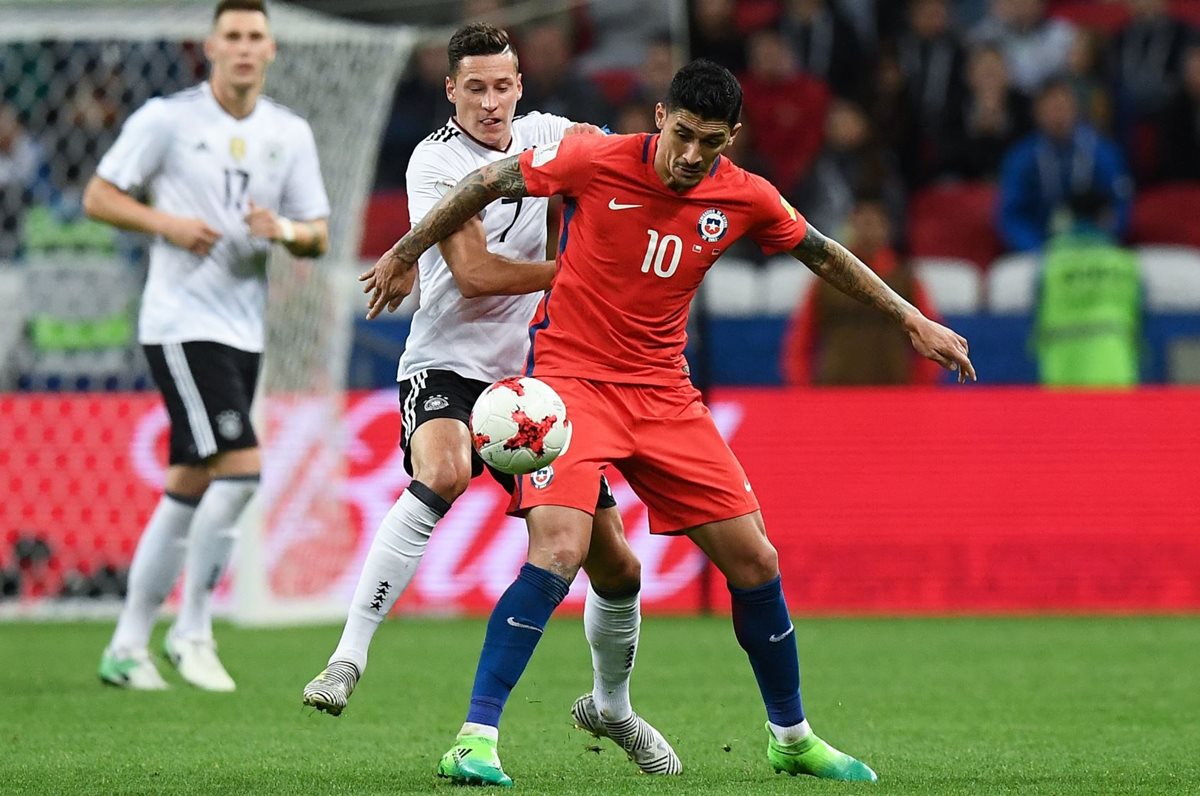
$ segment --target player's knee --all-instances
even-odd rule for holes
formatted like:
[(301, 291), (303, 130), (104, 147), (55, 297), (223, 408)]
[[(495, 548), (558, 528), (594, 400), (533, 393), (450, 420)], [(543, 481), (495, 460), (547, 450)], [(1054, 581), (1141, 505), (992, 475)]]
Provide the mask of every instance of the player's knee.
[(628, 594), (639, 590), (641, 582), (641, 562), (627, 545), (616, 554), (599, 561), (589, 558), (587, 569), (589, 579), (596, 590), (603, 593), (620, 594)]
[(777, 551), (770, 543), (765, 541), (756, 548), (746, 562), (746, 576), (759, 585), (766, 583), (779, 575), (780, 571)]
[(728, 562), (729, 566), (723, 568), (729, 583), (736, 588), (754, 588), (770, 581), (779, 575), (778, 555), (774, 547), (764, 539), (761, 543), (740, 552), (735, 560)]
[(414, 468), (414, 480), (419, 481), (445, 500), (451, 503), (465, 492), (471, 481), (471, 473), (469, 465), (461, 466), (455, 463), (443, 462)]

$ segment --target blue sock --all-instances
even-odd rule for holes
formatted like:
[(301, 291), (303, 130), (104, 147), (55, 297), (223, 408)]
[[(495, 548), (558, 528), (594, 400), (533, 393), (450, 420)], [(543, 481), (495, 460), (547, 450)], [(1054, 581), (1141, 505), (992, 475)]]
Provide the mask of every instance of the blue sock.
[(740, 589), (728, 586), (732, 597), (732, 617), (736, 638), (747, 654), (756, 677), (769, 719), (774, 724), (785, 727), (803, 722), (804, 716), (799, 689), (800, 681), (799, 664), (794, 630), (781, 587), (781, 578), (777, 576), (766, 584), (752, 589)]
[(570, 583), (554, 574), (526, 562), (516, 579), (499, 599), (490, 617), (473, 687), (467, 722), (497, 727), (507, 699), (524, 671), (552, 613), (567, 595)]

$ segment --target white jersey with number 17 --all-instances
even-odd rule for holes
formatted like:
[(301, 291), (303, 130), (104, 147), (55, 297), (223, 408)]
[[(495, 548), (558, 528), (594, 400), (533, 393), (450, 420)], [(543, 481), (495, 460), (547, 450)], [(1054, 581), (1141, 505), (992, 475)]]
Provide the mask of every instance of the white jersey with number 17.
[[(398, 379), (403, 380), (424, 369), (448, 370), (466, 378), (489, 382), (520, 373), (523, 368), (529, 342), (528, 325), (541, 294), (463, 298), (438, 247), (432, 247), (418, 259), (420, 300), (399, 366)], [(478, 168), (535, 147), (546, 146), (559, 140), (573, 121), (559, 116), (535, 112), (516, 117), (512, 124), (513, 140), (506, 151), (494, 150), (473, 139), (453, 119), (422, 141), (413, 152), (406, 174), (410, 219), (415, 226), (450, 187)], [(495, 201), (481, 213), (489, 251), (515, 260), (544, 261), (546, 245), (547, 198), (528, 197)]]
[(219, 106), (207, 82), (167, 97), (150, 100), (130, 117), (97, 168), (97, 175), (124, 191), (146, 188), (156, 209), (178, 216), (200, 218), (222, 236), (206, 256), (198, 256), (159, 237), (152, 242), (149, 273), (140, 311), (139, 340), (147, 345), (208, 340), (252, 352), (262, 351), (266, 287), (265, 268), (271, 241), (252, 236), (244, 219), (251, 202), (293, 220), (311, 220), (328, 217), (330, 211), (311, 128), (302, 117), (262, 95), (249, 116), (238, 120)]

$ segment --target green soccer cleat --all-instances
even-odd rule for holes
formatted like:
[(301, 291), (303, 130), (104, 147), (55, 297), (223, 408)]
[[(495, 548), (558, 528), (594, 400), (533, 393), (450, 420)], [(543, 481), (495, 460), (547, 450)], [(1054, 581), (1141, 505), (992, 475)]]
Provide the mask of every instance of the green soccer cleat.
[(497, 753), (496, 742), (487, 737), (470, 735), (459, 735), (455, 745), (440, 760), (437, 772), (439, 777), (451, 779), (454, 784), (509, 787), (513, 787), (513, 781), (503, 770)]
[(99, 679), (105, 684), (132, 690), (166, 690), (169, 686), (161, 676), (145, 648), (134, 651), (126, 650), (115, 650), (111, 647), (105, 649), (98, 670)]
[(872, 769), (857, 759), (838, 750), (812, 733), (799, 742), (785, 745), (779, 742), (767, 725), (766, 729), (769, 737), (767, 752), (768, 760), (776, 773), (786, 773), (793, 776), (801, 774), (813, 776), (818, 778), (845, 781), (875, 782), (879, 778)]

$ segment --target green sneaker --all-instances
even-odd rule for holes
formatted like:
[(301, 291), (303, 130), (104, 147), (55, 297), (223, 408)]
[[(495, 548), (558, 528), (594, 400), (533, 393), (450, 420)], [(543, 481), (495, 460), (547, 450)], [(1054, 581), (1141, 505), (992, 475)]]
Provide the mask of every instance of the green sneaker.
[(105, 684), (133, 690), (166, 690), (168, 686), (159, 673), (146, 650), (142, 649), (134, 651), (120, 650), (105, 648), (98, 670), (99, 679)]
[(496, 742), (487, 737), (470, 735), (460, 735), (455, 745), (440, 760), (437, 772), (439, 777), (451, 779), (455, 784), (512, 787), (514, 782), (503, 770), (497, 753)]
[(772, 768), (778, 773), (787, 773), (793, 776), (803, 774), (825, 779), (848, 781), (875, 782), (879, 778), (872, 769), (857, 759), (838, 750), (813, 734), (798, 742), (786, 745), (777, 741), (768, 724), (766, 728), (769, 737), (767, 756)]

